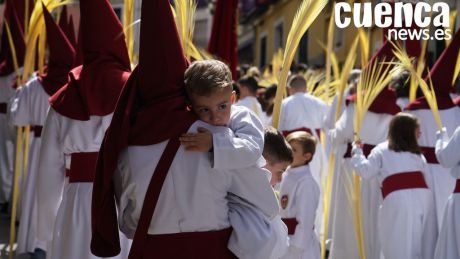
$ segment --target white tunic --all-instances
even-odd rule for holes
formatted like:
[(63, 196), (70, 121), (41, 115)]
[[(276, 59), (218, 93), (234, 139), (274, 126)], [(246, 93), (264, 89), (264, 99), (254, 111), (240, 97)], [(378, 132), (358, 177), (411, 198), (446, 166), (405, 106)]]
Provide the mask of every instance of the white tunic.
[[(257, 146), (263, 135), (239, 128), (237, 136), (243, 134), (248, 135), (241, 139), (235, 138), (232, 131), (231, 118), (229, 127), (220, 127), (212, 126), (201, 121), (197, 121), (189, 128), (188, 132), (197, 132), (197, 127), (204, 127), (213, 132), (213, 153), (193, 152), (187, 151), (181, 146), (176, 153), (162, 188), (148, 232), (150, 234), (162, 234), (218, 230), (230, 227), (227, 193), (232, 193), (254, 205), (265, 215), (269, 218), (275, 217), (278, 212), (278, 205), (270, 186), (264, 170), (259, 167), (264, 162), (261, 158), (262, 150)], [(154, 145), (144, 146), (130, 146), (122, 152), (114, 177), (115, 189), (118, 203), (120, 228), (128, 237), (132, 238), (135, 232), (149, 182), (168, 141)], [(236, 231), (240, 226), (232, 225)], [(240, 141), (246, 141), (253, 144), (244, 143)], [(249, 130), (254, 127), (245, 127)]]
[[(455, 180), (449, 172), (450, 170), (438, 164), (428, 164), (428, 173), (427, 180), (434, 193), (438, 224), (438, 228), (440, 231), (444, 211), (447, 201), (455, 186)], [(436, 141), (436, 133), (438, 129), (431, 110), (427, 109), (419, 109), (421, 110), (406, 111), (416, 116), (420, 122), (420, 126), (421, 136), (419, 140), (419, 146), (428, 147), (434, 148)], [(451, 136), (453, 132), (460, 124), (460, 109), (456, 106), (449, 109), (443, 110), (438, 110), (444, 127), (446, 127), (448, 135)]]
[[(59, 114), (52, 107), (48, 114), (42, 136), (43, 145), (40, 151), (39, 173), (37, 190), (38, 196), (38, 235), (41, 245), (48, 243), (47, 258), (52, 259), (67, 258), (65, 259), (98, 258), (90, 253), (92, 183), (82, 182), (65, 184), (65, 170), (70, 168), (71, 153), (88, 152), (98, 152), (106, 130), (110, 123), (113, 114), (105, 116), (91, 116), (89, 121), (81, 121), (70, 119)], [(124, 242), (122, 246), (122, 252), (118, 258), (125, 258), (130, 247)], [(54, 229), (52, 237), (48, 229), (53, 229), (54, 224)]]
[[(10, 202), (12, 186), (14, 162), (16, 135), (15, 129), (9, 122), (5, 113), (0, 113), (0, 203)], [(5, 103), (9, 105), (11, 99), (14, 95), (15, 91), (12, 86), (16, 77), (15, 73), (11, 74), (0, 78), (0, 103)]]
[[(379, 234), (382, 252), (385, 259), (405, 259), (409, 258), (432, 259), (434, 255), (434, 250), (437, 237), (437, 228), (433, 194), (430, 189), (416, 188), (395, 191), (390, 193), (384, 200), (380, 208), (378, 218)], [(423, 173), (426, 179), (426, 163), (423, 156), (408, 152), (394, 152), (388, 148), (388, 142), (383, 142), (375, 147), (371, 152), (367, 159), (363, 156), (361, 149), (358, 148), (351, 160), (352, 165), (360, 176), (364, 178), (376, 178), (381, 184), (384, 179), (389, 176), (398, 173), (419, 171)]]
[[(20, 224), (18, 228), (17, 241), (18, 245), (17, 249), (17, 253), (33, 252), (36, 247), (37, 227), (37, 196), (36, 189), (38, 166), (39, 153), (41, 144), (41, 137), (35, 138), (33, 132), (31, 132), (31, 138), (26, 174), (22, 184), (21, 193), (22, 200), (21, 205), (21, 209)], [(43, 126), (45, 122), (47, 112), (49, 108), (48, 95), (44, 90), (37, 77), (34, 77), (22, 87), (17, 89), (13, 102), (10, 109), (10, 119), (12, 124), (16, 126), (25, 126), (30, 125)], [(52, 231), (50, 228), (48, 231)]]
[[(436, 248), (435, 257), (437, 259), (451, 259), (460, 258), (460, 193), (453, 193), (449, 198), (446, 205), (442, 221), (442, 225), (439, 236)], [(436, 143), (436, 156), (441, 165), (451, 169), (451, 175), (456, 179), (460, 179), (460, 127), (457, 128), (449, 141), (447, 134), (438, 135), (438, 139)]]
[(320, 193), (320, 188), (312, 176), (308, 165), (304, 165), (296, 168), (288, 168), (283, 175), (280, 191), (280, 199), (281, 207), (280, 214), (282, 218), (295, 218), (298, 223), (295, 229), (295, 233), (290, 236), (290, 247), (288, 253), (282, 258), (289, 259), (316, 259), (320, 258), (320, 247), (314, 226), (317, 208), (319, 203)]
[[(353, 219), (353, 204), (350, 192), (354, 192), (354, 186), (352, 174), (352, 169), (349, 163), (349, 158), (343, 159), (339, 170), (335, 172), (336, 180), (335, 184), (336, 188), (335, 214), (333, 218), (332, 233), (332, 241), (331, 258), (346, 259), (351, 259), (359, 257), (358, 249), (355, 232), (355, 225)], [(382, 200), (380, 191), (378, 190), (379, 184), (376, 179), (361, 180), (362, 223), (364, 238), (365, 252), (368, 258), (378, 258), (380, 254), (380, 244), (378, 238), (378, 230), (377, 223), (378, 209)], [(365, 115), (361, 125), (360, 137), (364, 144), (376, 145), (387, 139), (388, 126), (392, 118), (392, 115), (386, 114), (380, 114), (368, 111)], [(346, 150), (346, 144), (352, 142), (354, 137), (354, 103), (347, 106), (336, 124), (335, 129), (331, 130), (328, 134), (332, 144), (337, 148), (337, 156), (342, 157)]]
[(238, 100), (234, 105), (241, 106), (243, 106), (247, 108), (256, 114), (265, 126), (266, 124), (265, 118), (265, 114), (263, 111), (260, 103), (255, 96), (247, 96), (243, 98)]
[[(319, 186), (323, 186), (325, 182), (327, 174), (327, 159), (320, 142), (320, 136), (317, 136), (316, 129), (324, 129), (324, 120), (330, 107), (321, 100), (307, 93), (300, 92), (292, 95), (283, 100), (281, 108), (279, 125), (278, 129), (281, 131), (289, 131), (301, 128), (306, 128), (311, 129), (312, 135), (316, 137), (318, 143), (316, 147), (315, 155), (310, 163), (310, 169), (314, 178), (317, 182)], [(321, 202), (316, 213), (317, 217), (315, 225), (318, 231), (322, 231), (322, 225), (323, 205)], [(323, 196), (321, 191), (321, 201)]]

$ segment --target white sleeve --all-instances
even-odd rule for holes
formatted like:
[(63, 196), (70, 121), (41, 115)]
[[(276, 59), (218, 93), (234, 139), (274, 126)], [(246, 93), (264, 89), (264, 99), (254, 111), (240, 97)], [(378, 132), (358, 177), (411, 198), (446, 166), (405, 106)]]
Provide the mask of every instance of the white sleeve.
[(290, 245), (303, 250), (307, 247), (311, 247), (311, 242), (314, 242), (313, 238), (316, 236), (313, 234), (317, 207), (318, 207), (319, 197), (319, 191), (317, 186), (313, 179), (310, 181), (307, 179), (298, 183), (298, 186), (296, 190), (295, 195), (297, 211), (296, 219), (298, 223), (296, 227), (295, 232), (290, 238)]
[(441, 165), (448, 168), (454, 167), (460, 163), (460, 127), (457, 128), (449, 140), (446, 131), (442, 131), (437, 137), (435, 153), (438, 160)]
[(60, 204), (65, 180), (65, 159), (63, 151), (63, 145), (59, 136), (59, 122), (56, 113), (53, 109), (50, 109), (43, 129), (42, 140), (38, 170), (37, 184), (38, 212), (38, 236), (39, 242), (49, 242), (52, 238), (52, 231), (56, 217), (57, 211)]
[(335, 128), (329, 131), (328, 134), (329, 139), (331, 143), (334, 147), (336, 147), (340, 145), (345, 144), (350, 140), (352, 140), (354, 135), (353, 128), (354, 110), (352, 106), (348, 106), (339, 119), (335, 124)]
[(354, 153), (350, 161), (352, 166), (358, 174), (363, 178), (368, 179), (376, 176), (379, 172), (382, 165), (381, 160), (382, 162), (381, 155), (379, 148), (373, 148), (367, 159), (363, 154), (362, 150), (359, 147), (359, 151)]
[(232, 116), (230, 123), (229, 128), (224, 131), (216, 133), (213, 133), (213, 168), (221, 170), (244, 168), (255, 165), (263, 166), (265, 164), (262, 158), (262, 154), (264, 142), (264, 133), (262, 124), (255, 114), (246, 109), (244, 109)]
[(11, 105), (9, 111), (9, 119), (12, 125), (19, 126), (26, 126), (30, 124), (29, 118), (29, 114), (31, 114), (30, 108), (31, 108), (29, 104), (31, 103), (30, 88), (25, 85), (25, 86), (17, 89), (14, 97), (13, 97)]
[(279, 207), (277, 199), (268, 179), (267, 178), (264, 169), (254, 166), (244, 170), (235, 170), (231, 172), (232, 182), (228, 192), (232, 193), (247, 201), (259, 209), (267, 216), (271, 218), (277, 215), (279, 211)]

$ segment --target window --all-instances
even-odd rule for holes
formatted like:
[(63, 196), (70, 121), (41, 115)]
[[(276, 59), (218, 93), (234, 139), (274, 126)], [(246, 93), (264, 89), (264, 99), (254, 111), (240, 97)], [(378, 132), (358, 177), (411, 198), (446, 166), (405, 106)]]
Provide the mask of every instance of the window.
[(298, 59), (299, 63), (303, 63), (308, 64), (308, 30), (302, 37), (299, 44), (298, 57)]
[(283, 20), (280, 20), (275, 23), (274, 32), (274, 47), (273, 51), (277, 53), (278, 49), (283, 48), (284, 42), (284, 24)]
[(266, 66), (267, 62), (267, 34), (265, 33), (261, 36), (260, 41), (260, 62), (259, 66), (262, 68)]

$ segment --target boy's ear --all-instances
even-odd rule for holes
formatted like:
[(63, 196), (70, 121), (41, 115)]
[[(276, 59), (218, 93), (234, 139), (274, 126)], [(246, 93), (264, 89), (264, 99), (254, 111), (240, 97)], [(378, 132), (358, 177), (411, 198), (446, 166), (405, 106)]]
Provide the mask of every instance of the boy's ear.
[(303, 156), (306, 160), (307, 161), (311, 161), (313, 155), (311, 154), (313, 153), (307, 152), (309, 153), (304, 153)]
[(234, 91), (232, 91), (231, 98), (231, 102), (233, 105), (236, 101), (236, 92)]

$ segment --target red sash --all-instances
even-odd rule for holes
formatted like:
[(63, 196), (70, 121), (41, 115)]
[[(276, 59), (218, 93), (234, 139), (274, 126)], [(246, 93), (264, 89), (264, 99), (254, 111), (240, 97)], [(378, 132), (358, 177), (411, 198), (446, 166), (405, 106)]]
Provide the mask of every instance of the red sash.
[[(232, 232), (232, 228), (222, 229), (224, 230), (201, 232), (192, 232), (168, 234), (151, 235), (147, 235), (143, 251), (142, 252), (142, 258), (157, 258), (161, 259), (178, 258), (216, 259), (214, 258), (225, 259), (232, 259), (237, 258), (228, 250), (227, 245), (228, 241)], [(227, 253), (223, 253), (222, 251), (227, 251)]]
[(7, 103), (0, 103), (0, 114), (6, 114), (7, 108)]
[(282, 218), (283, 223), (284, 222), (288, 229), (288, 235), (293, 235), (295, 232), (296, 227), (298, 223), (299, 222), (295, 219), (297, 218)]
[(453, 193), (460, 193), (460, 179), (457, 179), (456, 181), (456, 185), (454, 190)]
[(93, 182), (95, 177), (96, 164), (99, 152), (88, 152), (84, 153), (71, 153), (71, 161), (70, 170), (66, 170), (66, 174), (69, 178), (69, 183), (84, 182)]
[(411, 189), (422, 188), (427, 189), (428, 187), (425, 181), (423, 174), (418, 171), (413, 172), (404, 172), (391, 175), (385, 178), (382, 184), (381, 191), (382, 189), (382, 195), (384, 199), (392, 192), (407, 189)]
[[(287, 137), (289, 134), (297, 131), (301, 131), (306, 132), (312, 135), (313, 135), (312, 130), (313, 129), (303, 127), (301, 128), (299, 128), (291, 130), (286, 130), (282, 132), (283, 136)], [(320, 136), (321, 129), (314, 129), (315, 132), (318, 137)]]
[(436, 157), (435, 152), (435, 148), (431, 147), (421, 147), (422, 152), (427, 161), (427, 163), (432, 164), (439, 164), (439, 163)]

